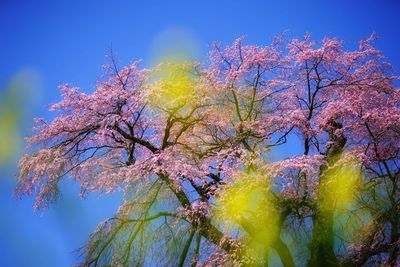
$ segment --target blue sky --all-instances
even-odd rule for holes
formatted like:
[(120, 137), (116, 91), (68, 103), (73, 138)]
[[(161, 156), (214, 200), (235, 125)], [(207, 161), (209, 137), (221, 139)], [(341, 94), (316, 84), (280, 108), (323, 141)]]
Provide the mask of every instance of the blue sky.
[[(193, 1), (39, 1), (1, 0), (0, 5), (0, 97), (5, 100), (11, 85), (18, 83), (22, 97), (12, 102), (0, 101), (0, 116), (6, 105), (20, 113), (19, 123), (15, 125), (17, 138), (30, 133), (33, 117), (51, 117), (46, 108), (47, 104), (59, 100), (57, 85), (63, 83), (79, 86), (86, 91), (91, 91), (102, 72), (101, 66), (107, 62), (106, 55), (111, 46), (123, 66), (136, 59), (143, 59), (143, 66), (149, 66), (155, 62), (162, 49), (187, 49), (191, 45), (197, 59), (205, 59), (211, 41), (231, 42), (237, 37), (245, 35), (250, 44), (268, 44), (273, 36), (287, 30), (289, 36), (299, 37), (309, 31), (316, 40), (325, 36), (334, 36), (345, 41), (348, 47), (355, 48), (359, 39), (368, 37), (374, 30), (380, 38), (376, 43), (378, 47), (394, 66), (398, 75), (400, 64), (400, 29), (399, 25), (400, 3), (394, 0), (365, 1), (263, 1), (259, 0), (227, 1), (207, 0)], [(81, 201), (78, 195), (78, 186), (70, 181), (62, 183), (63, 196), (57, 204), (44, 213), (33, 213), (31, 198), (17, 200), (11, 196), (15, 182), (13, 175), (16, 171), (16, 159), (23, 153), (21, 144), (11, 160), (0, 166), (0, 266), (69, 266), (77, 262), (78, 253), (72, 252), (82, 246), (90, 232), (94, 229), (98, 222), (113, 214), (121, 198), (119, 194), (107, 196), (90, 195), (88, 199)], [(4, 137), (12, 129), (0, 128), (0, 138)], [(176, 42), (176, 36), (186, 35), (186, 42)]]

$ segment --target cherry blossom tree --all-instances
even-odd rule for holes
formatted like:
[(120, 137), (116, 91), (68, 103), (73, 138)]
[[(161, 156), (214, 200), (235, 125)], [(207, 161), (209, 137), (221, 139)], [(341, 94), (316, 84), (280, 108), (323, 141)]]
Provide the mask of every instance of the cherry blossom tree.
[[(91, 94), (67, 85), (60, 86), (63, 100), (49, 107), (56, 114), (51, 122), (38, 118), (34, 135), (27, 138), (30, 151), (20, 161), (19, 182), (16, 189), (18, 195), (36, 195), (35, 210), (44, 209), (60, 195), (58, 184), (63, 179), (72, 179), (81, 183), (81, 197), (95, 191), (103, 193), (124, 192), (124, 200), (114, 216), (102, 222), (90, 236), (84, 250), (85, 259), (81, 266), (140, 266), (144, 265), (193, 266), (277, 266), (377, 266), (381, 264), (396, 266), (400, 265), (399, 254), (400, 94), (390, 65), (373, 45), (374, 35), (360, 42), (358, 50), (345, 49), (342, 41), (330, 37), (317, 42), (307, 35), (301, 39), (288, 40), (283, 36), (277, 36), (269, 46), (245, 45), (242, 37), (229, 46), (213, 42), (208, 62), (163, 63), (152, 69), (141, 69), (139, 60), (120, 70), (114, 59), (105, 68), (105, 75)], [(303, 152), (275, 161), (272, 153), (284, 148), (289, 138), (297, 141)]]

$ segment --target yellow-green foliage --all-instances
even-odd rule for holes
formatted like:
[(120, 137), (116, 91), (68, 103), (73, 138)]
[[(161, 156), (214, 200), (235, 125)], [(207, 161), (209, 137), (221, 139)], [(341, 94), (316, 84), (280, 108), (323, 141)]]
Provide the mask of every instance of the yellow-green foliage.
[(248, 174), (242, 173), (236, 176), (234, 181), (225, 186), (218, 199), (217, 207), (215, 211), (223, 226), (229, 229), (233, 229), (236, 224), (252, 236), (246, 240), (247, 244), (247, 252), (253, 259), (260, 259), (265, 252), (265, 248), (269, 246), (277, 236), (279, 232), (279, 214), (276, 208), (270, 186), (270, 179), (261, 173)]
[(356, 161), (346, 159), (344, 154), (342, 155), (340, 160), (333, 166), (329, 168), (326, 172), (324, 177), (323, 190), (322, 202), (323, 208), (329, 209), (342, 210), (346, 209), (355, 199), (359, 191), (361, 184), (362, 179), (361, 172), (360, 168)]
[(167, 109), (172, 108), (181, 107), (190, 102), (191, 99), (194, 95), (195, 82), (192, 75), (190, 71), (190, 66), (187, 64), (182, 64), (164, 63), (160, 65), (160, 71), (156, 75), (158, 80), (152, 85), (153, 89), (150, 98), (152, 103), (156, 105)]

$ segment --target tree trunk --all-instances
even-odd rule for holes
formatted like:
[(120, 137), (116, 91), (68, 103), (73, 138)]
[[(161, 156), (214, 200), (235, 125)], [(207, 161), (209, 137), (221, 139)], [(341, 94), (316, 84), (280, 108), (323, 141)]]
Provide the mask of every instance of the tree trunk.
[(336, 257), (334, 253), (334, 243), (333, 220), (333, 211), (323, 211), (319, 210), (313, 219), (313, 235), (310, 249), (311, 251), (311, 255), (308, 264), (309, 267), (318, 267), (322, 266), (324, 267), (337, 266), (337, 261)]
[(274, 248), (275, 249), (279, 256), (283, 266), (286, 267), (294, 267), (296, 266), (294, 262), (294, 260), (288, 246), (284, 243), (280, 237), (278, 237), (274, 243), (273, 241), (272, 248)]
[(328, 165), (333, 166), (339, 159), (346, 143), (346, 139), (343, 134), (337, 134), (342, 127), (342, 124), (332, 120), (329, 123), (329, 127), (327, 131), (329, 135), (329, 139), (333, 144), (327, 149), (327, 164), (320, 167), (320, 177), (317, 191), (316, 209), (313, 218), (313, 229), (312, 240), (310, 246), (310, 257), (307, 266), (312, 267), (317, 267), (324, 266), (322, 267), (338, 266), (338, 261), (334, 252), (334, 233), (333, 229), (334, 225), (334, 206), (329, 204), (329, 185), (327, 185), (330, 171), (328, 169)]
[[(395, 244), (399, 239), (398, 226), (399, 228), (398, 221), (397, 211), (391, 220), (391, 237), (390, 237), (392, 245), (393, 244)], [(398, 246), (393, 247), (395, 248), (390, 249), (389, 254), (389, 265), (394, 267), (398, 266), (397, 263), (397, 258), (398, 258), (400, 253), (399, 252)]]

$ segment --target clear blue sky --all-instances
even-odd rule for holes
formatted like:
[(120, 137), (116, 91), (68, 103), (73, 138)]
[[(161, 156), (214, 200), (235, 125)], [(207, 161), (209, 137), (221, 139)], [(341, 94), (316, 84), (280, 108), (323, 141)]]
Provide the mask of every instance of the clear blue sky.
[[(253, 0), (233, 1), (202, 0), (194, 1), (63, 1), (42, 1), (0, 0), (0, 96), (5, 97), (10, 80), (16, 77), (25, 79), (26, 99), (17, 101), (11, 106), (22, 113), (17, 129), (29, 135), (33, 117), (51, 117), (44, 106), (59, 99), (57, 85), (68, 82), (90, 92), (101, 73), (101, 65), (107, 62), (105, 56), (111, 46), (122, 64), (127, 64), (135, 59), (143, 59), (145, 66), (152, 64), (158, 51), (169, 39), (164, 36), (174, 30), (188, 33), (197, 47), (197, 57), (204, 59), (210, 42), (216, 40), (228, 43), (242, 35), (246, 35), (249, 43), (268, 44), (273, 36), (287, 30), (289, 35), (299, 37), (308, 31), (316, 38), (334, 36), (344, 40), (347, 46), (355, 48), (359, 39), (367, 37), (374, 31), (379, 35), (377, 46), (393, 64), (398, 75), (400, 64), (400, 25), (399, 20), (400, 2), (393, 0), (355, 1), (259, 1)], [(15, 185), (13, 175), (16, 171), (15, 160), (0, 168), (0, 266), (41, 266), (69, 266), (77, 262), (78, 254), (72, 252), (83, 245), (87, 237), (100, 220), (112, 215), (120, 200), (120, 195), (101, 197), (93, 194), (85, 201), (79, 200), (77, 184), (64, 182), (61, 187), (65, 195), (58, 203), (45, 213), (33, 213), (32, 200), (28, 198), (18, 201), (10, 196)], [(1, 129), (0, 138), (8, 130)], [(185, 44), (176, 43), (175, 48)]]

